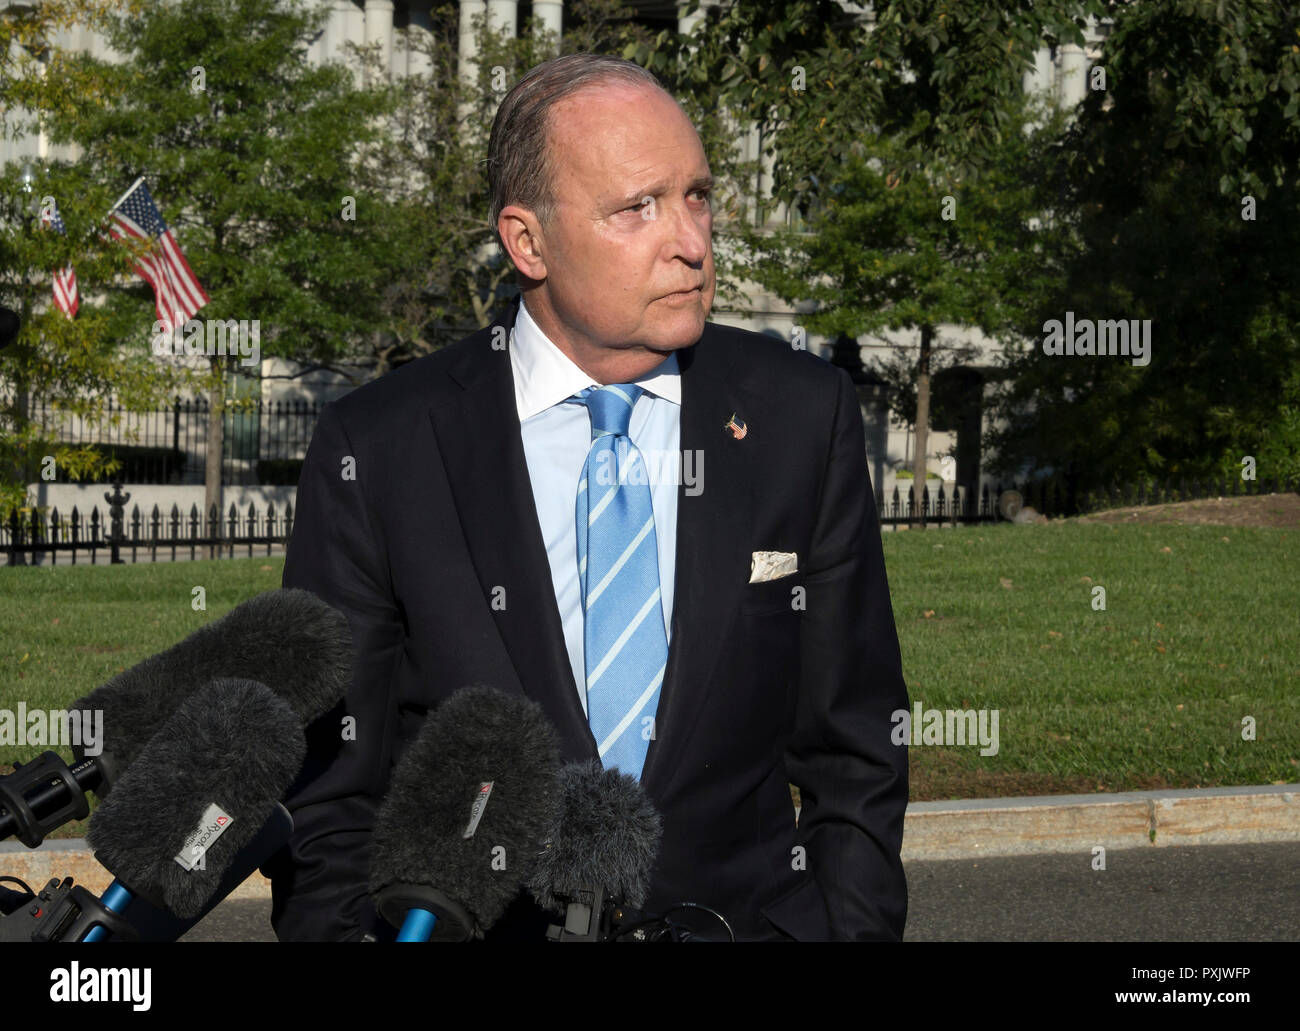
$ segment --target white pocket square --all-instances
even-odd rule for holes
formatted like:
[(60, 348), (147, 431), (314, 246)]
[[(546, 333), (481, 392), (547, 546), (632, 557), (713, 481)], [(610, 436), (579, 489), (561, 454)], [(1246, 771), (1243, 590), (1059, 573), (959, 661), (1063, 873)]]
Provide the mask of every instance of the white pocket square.
[(797, 572), (797, 553), (757, 551), (752, 553), (750, 583), (764, 582), (780, 578)]

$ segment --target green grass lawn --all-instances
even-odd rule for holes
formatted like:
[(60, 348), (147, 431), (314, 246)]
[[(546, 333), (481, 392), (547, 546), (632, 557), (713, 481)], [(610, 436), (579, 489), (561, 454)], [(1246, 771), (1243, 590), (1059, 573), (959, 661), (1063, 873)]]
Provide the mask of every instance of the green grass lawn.
[[(913, 800), (1296, 782), (1300, 777), (1300, 535), (1288, 530), (1174, 525), (1111, 525), (1056, 521), (1044, 524), (885, 534), (885, 553), (909, 696), (932, 709), (999, 709), (1000, 750), (996, 756), (980, 757), (978, 748), (923, 746), (911, 750)], [(1242, 740), (1242, 718), (1254, 716), (1256, 741)], [(1105, 587), (1105, 611), (1094, 611), (1092, 590)]]
[[(981, 757), (978, 747), (915, 746), (910, 752), (913, 800), (1291, 782), (1300, 780), (1300, 545), (1295, 531), (1172, 525), (1106, 525), (1056, 521), (1048, 524), (885, 533), (884, 546), (909, 695), (928, 709), (998, 709), (999, 752)], [(60, 709), (119, 671), (175, 642), (240, 602), (281, 583), (282, 557), (98, 567), (0, 568), (0, 708)], [(0, 771), (43, 750), (0, 745)], [(1257, 740), (1242, 740), (1242, 718), (1254, 717)], [(1094, 611), (1092, 588), (1105, 587), (1106, 610)], [(206, 611), (191, 607), (194, 587), (206, 590)]]

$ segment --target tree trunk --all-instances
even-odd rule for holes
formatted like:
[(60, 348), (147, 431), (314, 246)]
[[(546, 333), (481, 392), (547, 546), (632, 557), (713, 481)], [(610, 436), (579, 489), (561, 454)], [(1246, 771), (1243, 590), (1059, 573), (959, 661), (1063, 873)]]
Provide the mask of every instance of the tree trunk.
[[(14, 409), (15, 417), (14, 430), (16, 436), (20, 436), (28, 429), (30, 422), (30, 400), (29, 383), (26, 376), (27, 356), (15, 354), (14, 369)], [(14, 351), (18, 352), (20, 348), (19, 341), (22, 334), (22, 328), (28, 326), (32, 315), (32, 307), (26, 295), (26, 284), (25, 279), (23, 283), (24, 292), (19, 301), (15, 311), (19, 319), (19, 336), (13, 340)], [(15, 454), (13, 473), (15, 483), (25, 486), (27, 467), (26, 449), (18, 449)]]
[[(15, 381), (15, 426), (16, 434), (23, 434), (30, 426), (30, 394), (26, 380), (20, 373)], [(26, 504), (26, 492), (29, 451), (27, 447), (16, 448), (12, 472), (13, 480), (24, 493), (19, 505)], [(10, 553), (9, 564), (17, 566), (29, 565), (26, 555), (16, 551)], [(40, 559), (40, 553), (33, 553), (31, 562), (34, 566)], [(24, 520), (24, 515), (20, 511), (15, 513), (22, 527)], [(51, 564), (54, 564), (55, 553), (51, 553)]]
[(222, 533), (222, 472), (224, 397), (225, 380), (221, 357), (215, 355), (212, 360), (212, 370), (215, 380), (209, 391), (209, 409), (205, 464), (205, 498), (202, 515), (202, 526), (206, 534), (209, 515), (214, 504), (217, 511), (217, 524), (215, 536), (220, 537)]
[[(30, 393), (26, 379), (19, 373), (15, 378), (14, 406), (15, 418), (14, 427), (16, 436), (24, 433), (29, 427), (31, 422), (30, 411)], [(12, 473), (14, 482), (25, 488), (29, 461), (27, 448), (18, 448), (15, 453)]]
[(917, 407), (915, 429), (915, 444), (913, 464), (913, 484), (915, 511), (921, 512), (919, 524), (923, 529), (925, 524), (923, 502), (927, 479), (928, 426), (930, 414), (930, 373), (933, 327), (925, 324), (921, 329), (921, 345), (917, 379)]
[[(30, 427), (30, 400), (29, 382), (24, 373), (26, 355), (15, 358), (14, 393), (14, 426), (15, 436), (22, 436)], [(24, 492), (19, 506), (26, 503), (27, 470), (29, 459), (29, 447), (19, 447), (15, 452), (11, 474), (14, 483)], [(18, 315), (20, 329), (28, 325), (32, 312), (27, 296), (26, 281), (24, 277), (23, 284), (23, 293), (15, 310)], [(21, 552), (12, 552), (9, 557), (9, 565), (29, 565), (27, 557)], [(33, 553), (31, 564), (36, 565), (40, 553)], [(15, 513), (21, 524), (23, 519), (21, 511)], [(18, 339), (14, 338), (13, 347), (18, 350)], [(51, 552), (51, 565), (56, 556)]]

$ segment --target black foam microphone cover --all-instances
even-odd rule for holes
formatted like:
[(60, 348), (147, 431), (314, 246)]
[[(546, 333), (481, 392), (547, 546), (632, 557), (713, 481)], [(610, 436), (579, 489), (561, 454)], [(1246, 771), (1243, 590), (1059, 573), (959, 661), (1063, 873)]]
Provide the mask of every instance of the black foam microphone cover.
[(385, 918), (399, 926), (405, 909), (425, 898), (424, 908), (439, 915), (431, 940), (460, 940), (479, 936), (497, 920), (533, 873), (539, 851), (557, 815), (556, 779), (560, 764), (557, 736), (539, 706), (521, 696), (486, 687), (466, 687), (453, 694), (431, 714), (393, 772), (390, 788), (377, 816), (373, 834), (370, 887)]
[(598, 760), (566, 764), (559, 772), (560, 805), (558, 817), (528, 885), (536, 901), (546, 909), (562, 913), (567, 903), (580, 889), (598, 886), (624, 904), (638, 908), (645, 904), (662, 827), (662, 820), (637, 779), (614, 768), (606, 770)]
[[(239, 605), (171, 647), (116, 676), (73, 704), (76, 710), (103, 710), (103, 752), (97, 759), (106, 781), (94, 790), (103, 799), (144, 747), (184, 700), (203, 685), (220, 678), (258, 681), (287, 702), (304, 727), (337, 704), (347, 690), (351, 674), (351, 635), (345, 616), (309, 592), (301, 589), (280, 589), (263, 593)], [(83, 748), (73, 747), (78, 759), (85, 757)]]
[(92, 816), (86, 839), (98, 861), (133, 893), (183, 919), (199, 914), (217, 889), (234, 857), (257, 835), (296, 776), (305, 758), (306, 742), (299, 718), (287, 701), (253, 680), (219, 679), (193, 692), (140, 752)]

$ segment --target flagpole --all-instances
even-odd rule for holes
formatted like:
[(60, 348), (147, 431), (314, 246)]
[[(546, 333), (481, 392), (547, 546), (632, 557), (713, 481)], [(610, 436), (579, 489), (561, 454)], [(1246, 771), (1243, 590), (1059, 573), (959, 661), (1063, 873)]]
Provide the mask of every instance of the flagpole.
[(138, 185), (144, 181), (144, 177), (140, 176), (131, 185), (119, 198), (117, 202), (109, 209), (110, 216), (130, 194), (135, 190)]

